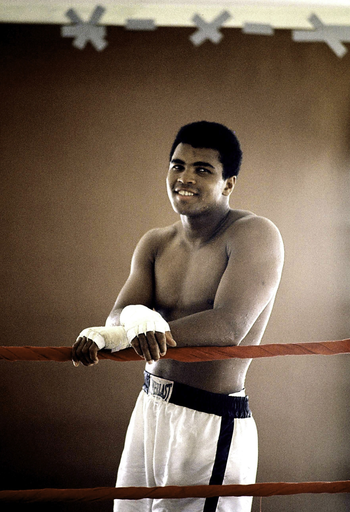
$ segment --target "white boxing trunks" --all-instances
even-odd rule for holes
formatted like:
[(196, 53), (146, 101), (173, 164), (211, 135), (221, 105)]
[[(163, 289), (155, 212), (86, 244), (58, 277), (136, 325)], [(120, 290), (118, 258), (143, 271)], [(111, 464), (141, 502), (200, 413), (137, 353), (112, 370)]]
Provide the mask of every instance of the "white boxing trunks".
[[(134, 409), (127, 432), (124, 449), (118, 472), (116, 487), (143, 486), (149, 487), (173, 485), (179, 486), (196, 485), (250, 484), (255, 482), (258, 456), (257, 429), (244, 391), (230, 395), (212, 393), (154, 376), (145, 371), (145, 382)], [(207, 498), (120, 500), (114, 500), (114, 512), (250, 512), (252, 503), (252, 497), (222, 497), (218, 498)]]

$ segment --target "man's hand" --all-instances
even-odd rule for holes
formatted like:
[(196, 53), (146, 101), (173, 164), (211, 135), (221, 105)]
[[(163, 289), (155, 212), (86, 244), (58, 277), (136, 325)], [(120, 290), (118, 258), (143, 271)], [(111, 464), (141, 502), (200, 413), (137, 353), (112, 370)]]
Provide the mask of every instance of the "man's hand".
[(134, 349), (137, 354), (148, 362), (158, 361), (160, 357), (165, 355), (167, 351), (167, 346), (174, 347), (176, 346), (176, 343), (172, 336), (170, 330), (163, 333), (156, 331), (154, 332), (150, 331), (145, 334), (141, 333), (137, 336), (131, 341), (131, 345)]
[[(176, 343), (169, 330), (165, 333), (148, 331), (146, 334), (140, 334), (132, 340), (131, 345), (139, 356), (145, 359), (147, 362), (158, 361), (160, 357), (165, 355), (167, 351), (167, 346), (175, 347)], [(79, 336), (75, 343), (72, 345), (72, 361), (74, 366), (79, 366), (80, 362), (85, 366), (91, 366), (97, 364), (99, 361), (97, 354), (100, 349), (94, 341), (85, 336)]]
[(99, 349), (96, 343), (90, 339), (84, 336), (85, 337), (79, 337), (73, 345), (72, 348), (72, 361), (74, 366), (79, 366), (80, 361), (84, 366), (89, 366), (97, 364), (99, 360), (97, 356)]
[(167, 351), (167, 345), (175, 347), (176, 343), (171, 334), (169, 325), (159, 313), (143, 305), (129, 305), (123, 308), (120, 314), (120, 323), (124, 326), (130, 343), (138, 355), (146, 360), (147, 362), (158, 361), (160, 357), (165, 355)]

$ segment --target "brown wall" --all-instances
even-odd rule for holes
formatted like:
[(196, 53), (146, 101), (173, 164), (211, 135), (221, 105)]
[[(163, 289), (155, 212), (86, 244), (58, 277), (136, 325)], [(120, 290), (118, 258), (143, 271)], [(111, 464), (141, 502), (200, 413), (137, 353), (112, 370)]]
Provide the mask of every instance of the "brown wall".
[[(273, 37), (245, 35), (234, 29), (223, 30), (224, 38), (218, 46), (208, 42), (197, 48), (189, 42), (190, 29), (161, 28), (149, 33), (128, 32), (122, 28), (108, 27), (109, 46), (101, 53), (88, 46), (83, 52), (72, 48), (71, 40), (61, 39), (58, 26), (1, 25), (1, 49), (1, 332), (3, 345), (70, 346), (82, 328), (103, 323), (128, 273), (131, 254), (140, 236), (151, 227), (172, 223), (176, 218), (169, 205), (164, 187), (169, 147), (177, 129), (186, 122), (203, 119), (223, 122), (236, 130), (244, 149), (244, 163), (232, 201), (232, 207), (249, 209), (274, 221), (283, 233), (286, 255), (284, 274), (271, 320), (264, 338), (265, 344), (349, 338), (349, 133), (350, 56), (338, 59), (325, 44), (293, 44), (290, 31), (277, 31)], [(101, 362), (96, 368), (75, 368), (69, 363), (1, 363), (1, 488), (113, 486), (128, 419), (142, 380), (142, 363)], [(254, 360), (246, 383), (260, 435), (259, 481), (341, 480), (349, 478), (349, 357), (304, 356)], [(264, 499), (262, 508), (273, 512), (349, 510), (350, 501), (345, 495), (307, 495)], [(50, 506), (50, 510), (108, 511), (110, 504)]]

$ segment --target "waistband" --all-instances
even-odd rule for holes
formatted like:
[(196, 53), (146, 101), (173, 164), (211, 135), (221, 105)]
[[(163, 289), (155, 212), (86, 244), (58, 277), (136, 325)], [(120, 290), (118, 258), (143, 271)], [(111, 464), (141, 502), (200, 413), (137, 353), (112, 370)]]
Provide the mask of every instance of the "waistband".
[(146, 371), (144, 373), (144, 380), (143, 391), (147, 394), (163, 401), (202, 412), (223, 416), (228, 415), (235, 418), (247, 418), (252, 416), (249, 406), (249, 400), (247, 396), (236, 396), (219, 394), (206, 391), (180, 383), (161, 378), (153, 375)]

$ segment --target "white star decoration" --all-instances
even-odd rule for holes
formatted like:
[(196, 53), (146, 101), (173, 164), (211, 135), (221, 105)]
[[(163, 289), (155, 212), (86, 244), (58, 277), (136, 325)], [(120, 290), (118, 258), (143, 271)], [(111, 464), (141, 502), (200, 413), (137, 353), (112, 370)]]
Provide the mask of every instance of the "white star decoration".
[(219, 16), (209, 23), (205, 21), (197, 14), (191, 20), (198, 26), (198, 30), (190, 36), (190, 39), (194, 45), (198, 46), (208, 39), (214, 43), (219, 43), (223, 37), (218, 29), (222, 26), (224, 22), (231, 18), (230, 14), (226, 11), (224, 11)]
[[(102, 26), (97, 26), (105, 10), (102, 6), (96, 6), (88, 22), (83, 22), (79, 16), (73, 8), (69, 9), (66, 13), (73, 25), (66, 25), (61, 27), (61, 35), (64, 37), (74, 37), (73, 46), (80, 49), (84, 49), (88, 41), (99, 51), (103, 50), (108, 44), (105, 39), (106, 33), (106, 27)], [(295, 42), (325, 42), (339, 58), (342, 58), (348, 51), (344, 44), (350, 42), (350, 26), (325, 24), (320, 20), (316, 14), (312, 14), (309, 18), (310, 23), (314, 26), (314, 30), (293, 30), (292, 37)], [(195, 13), (192, 20), (198, 28), (189, 38), (196, 47), (208, 40), (216, 44), (222, 40), (223, 36), (220, 31), (221, 26), (232, 17), (228, 11), (224, 11), (211, 22), (206, 21), (199, 15)], [(130, 30), (154, 30), (158, 27), (153, 19), (140, 19), (126, 19), (125, 29)], [(274, 35), (274, 28), (269, 24), (245, 23), (242, 28), (242, 32), (247, 34), (268, 35)]]
[(350, 26), (336, 25), (329, 25), (323, 24), (321, 20), (314, 14), (310, 16), (309, 20), (315, 28), (315, 31), (305, 30), (294, 30), (292, 35), (294, 42), (325, 42), (336, 54), (340, 59), (347, 53), (347, 49), (342, 42), (350, 42)]
[(62, 37), (71, 37), (75, 38), (72, 45), (79, 49), (84, 49), (88, 41), (99, 51), (103, 50), (108, 44), (104, 39), (106, 32), (106, 27), (102, 26), (96, 26), (105, 11), (104, 7), (97, 6), (94, 10), (88, 22), (82, 21), (74, 9), (70, 9), (66, 12), (66, 16), (75, 24), (61, 27), (61, 33)]

